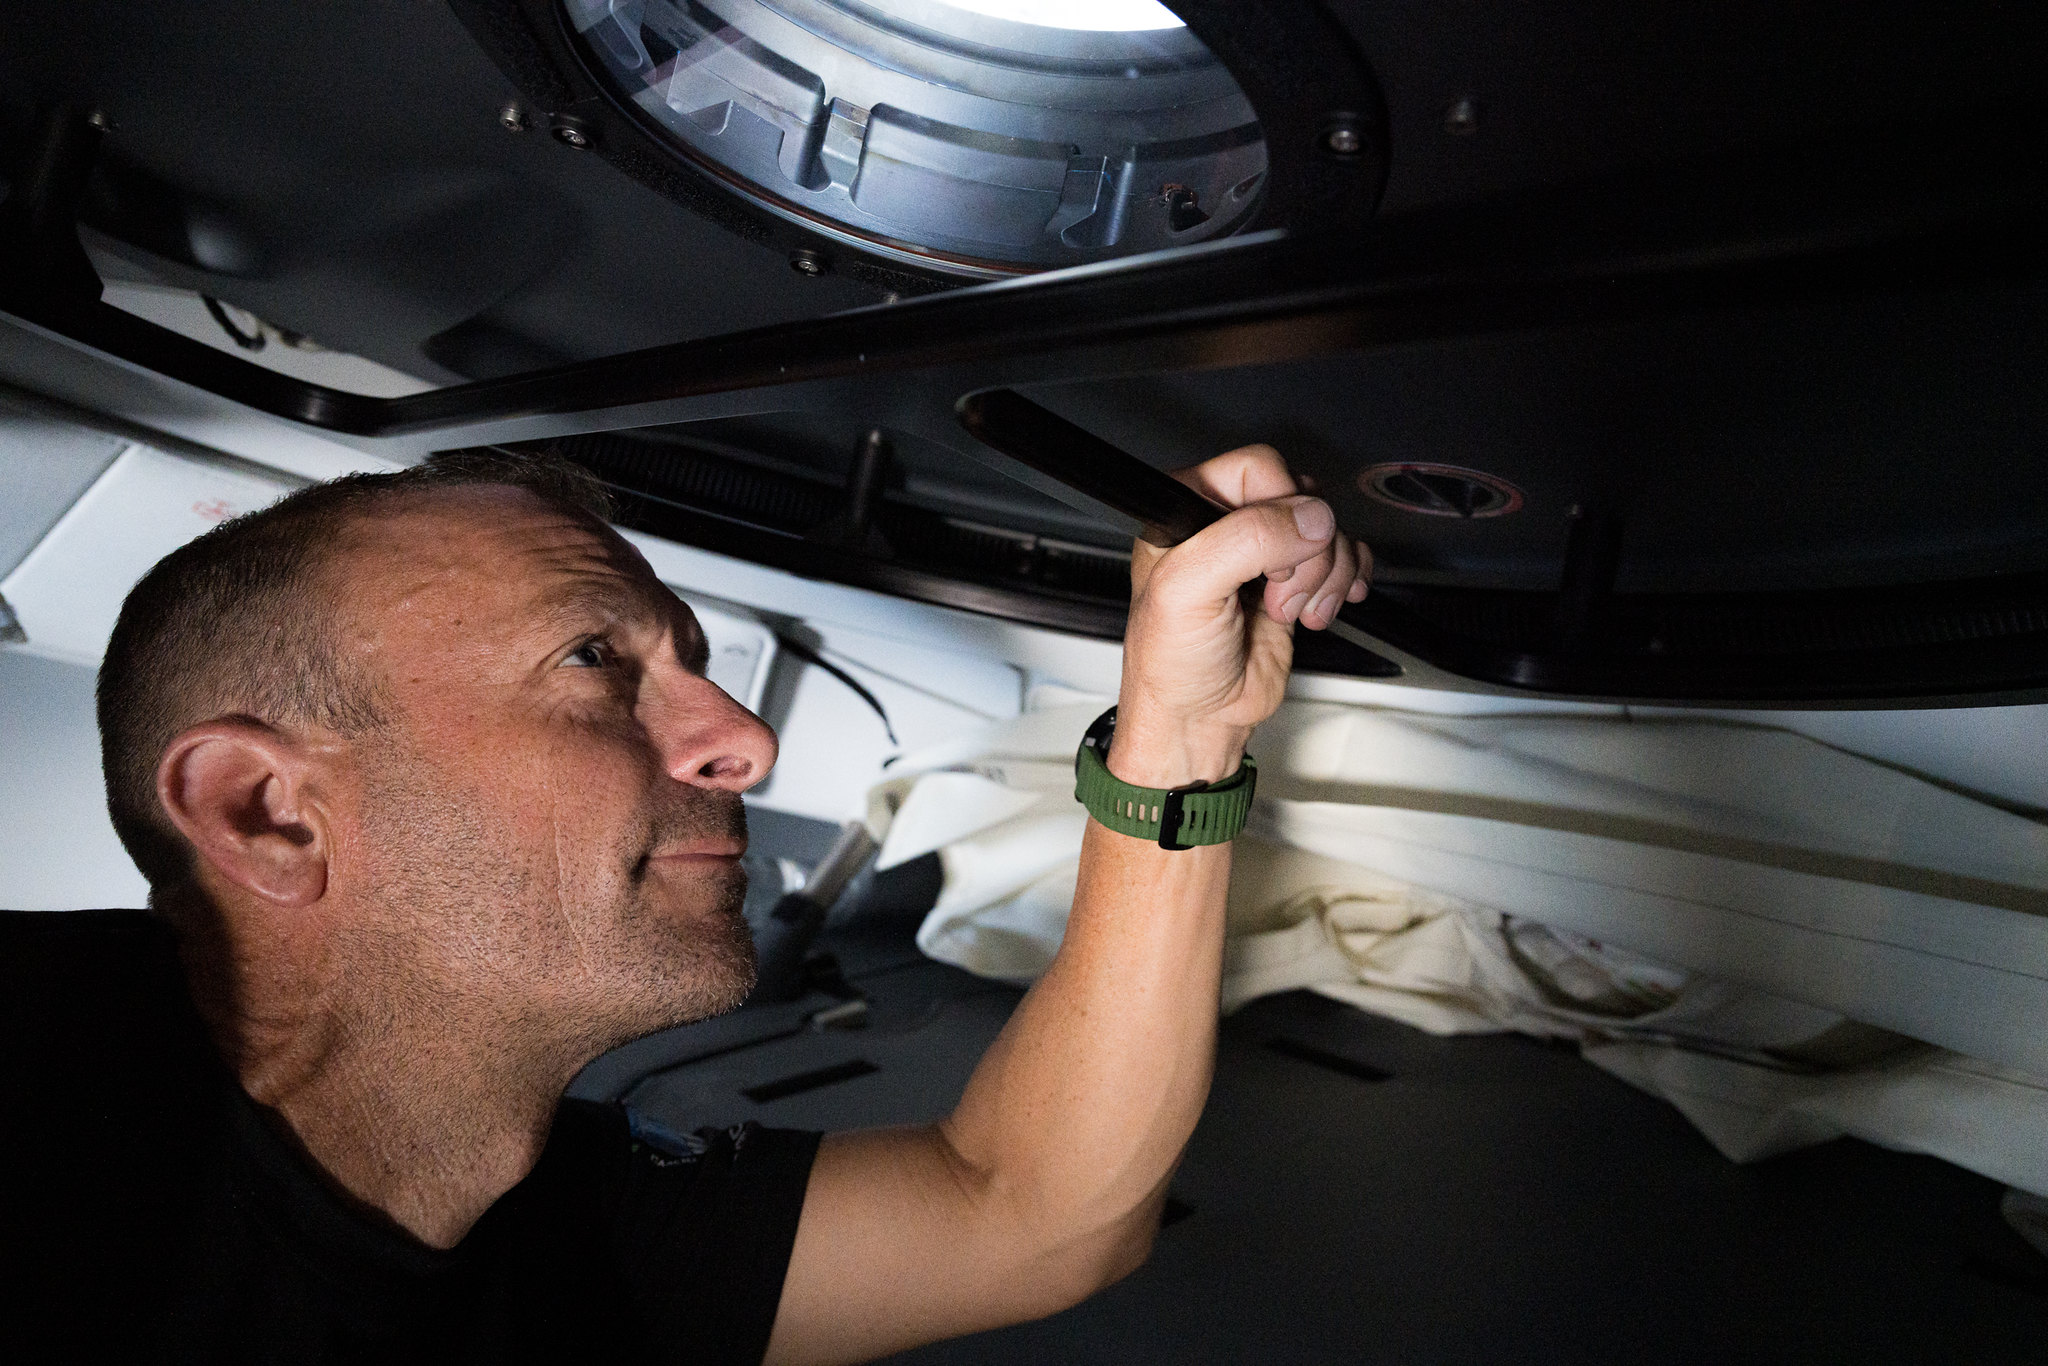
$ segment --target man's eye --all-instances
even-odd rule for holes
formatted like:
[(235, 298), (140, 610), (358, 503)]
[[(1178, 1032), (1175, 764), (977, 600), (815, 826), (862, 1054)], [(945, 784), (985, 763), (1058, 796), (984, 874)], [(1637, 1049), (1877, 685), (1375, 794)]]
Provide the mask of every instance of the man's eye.
[(600, 640), (592, 640), (579, 645), (563, 660), (564, 666), (584, 668), (602, 668), (612, 662), (613, 654), (608, 642)]

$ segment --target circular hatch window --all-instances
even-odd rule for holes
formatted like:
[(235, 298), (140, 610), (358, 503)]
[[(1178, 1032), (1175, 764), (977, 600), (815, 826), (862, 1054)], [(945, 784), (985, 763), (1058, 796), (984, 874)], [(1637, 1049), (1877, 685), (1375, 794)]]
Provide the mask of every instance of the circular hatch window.
[(1209, 240), (1242, 229), (1258, 206), (1267, 172), (1266, 146), (1249, 102), (1231, 75), (1169, 10), (1148, 0), (563, 0), (569, 23), (599, 74), (689, 157), (768, 210), (885, 256), (967, 275), (1011, 274)]

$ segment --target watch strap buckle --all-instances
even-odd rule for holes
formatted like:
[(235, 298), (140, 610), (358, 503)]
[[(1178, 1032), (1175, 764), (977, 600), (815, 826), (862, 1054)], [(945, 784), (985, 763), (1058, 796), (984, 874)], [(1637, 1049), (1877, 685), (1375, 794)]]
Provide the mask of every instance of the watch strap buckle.
[(1157, 843), (1165, 851), (1181, 851), (1195, 846), (1180, 844), (1177, 839), (1184, 821), (1186, 796), (1209, 788), (1208, 783), (1197, 783), (1188, 786), (1166, 790), (1162, 800), (1160, 826)]

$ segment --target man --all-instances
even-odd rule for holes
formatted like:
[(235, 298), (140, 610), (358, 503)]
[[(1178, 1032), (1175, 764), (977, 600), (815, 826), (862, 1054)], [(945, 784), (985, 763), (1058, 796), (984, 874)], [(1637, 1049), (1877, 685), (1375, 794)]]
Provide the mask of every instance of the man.
[[(613, 1108), (562, 1102), (564, 1086), (589, 1059), (629, 1038), (736, 1007), (752, 984), (752, 947), (742, 919), (743, 793), (775, 763), (774, 734), (703, 677), (704, 643), (690, 613), (601, 519), (575, 471), (546, 462), (470, 455), (312, 488), (216, 530), (159, 563), (126, 602), (100, 680), (109, 810), (152, 889), (151, 911), (10, 918), (4, 930), (6, 1141), (0, 1177), (8, 1219), (10, 1338), (71, 1359), (118, 1349), (126, 1360), (509, 1360), (850, 1361), (1057, 1311), (1129, 1272), (1147, 1256), (1168, 1181), (1205, 1099), (1213, 1054), (1229, 844), (1173, 849), (1091, 823), (1066, 942), (940, 1125), (824, 1137), (750, 1128), (662, 1145)], [(1233, 513), (1178, 549), (1136, 546), (1120, 715), (1106, 762), (1116, 782), (1163, 790), (1232, 778), (1252, 730), (1281, 700), (1294, 621), (1318, 629), (1366, 590), (1363, 555), (1265, 447), (1213, 459), (1185, 477)]]

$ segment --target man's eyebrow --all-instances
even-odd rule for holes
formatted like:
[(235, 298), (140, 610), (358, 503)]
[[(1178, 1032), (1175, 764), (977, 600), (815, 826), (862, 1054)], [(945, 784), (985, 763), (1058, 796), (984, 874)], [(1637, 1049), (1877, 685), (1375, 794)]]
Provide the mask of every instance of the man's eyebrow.
[(686, 666), (701, 674), (708, 663), (708, 642), (693, 612), (673, 610), (680, 605), (666, 585), (646, 585), (607, 578), (581, 578), (555, 587), (540, 595), (530, 618), (540, 629), (554, 631), (577, 628), (599, 621), (608, 624), (663, 626), (673, 624), (677, 629), (676, 648)]
[(579, 578), (552, 587), (539, 595), (530, 612), (530, 619), (537, 627), (558, 629), (583, 625), (594, 620), (609, 623), (653, 623), (663, 616), (649, 591), (638, 585), (632, 585), (607, 577)]

